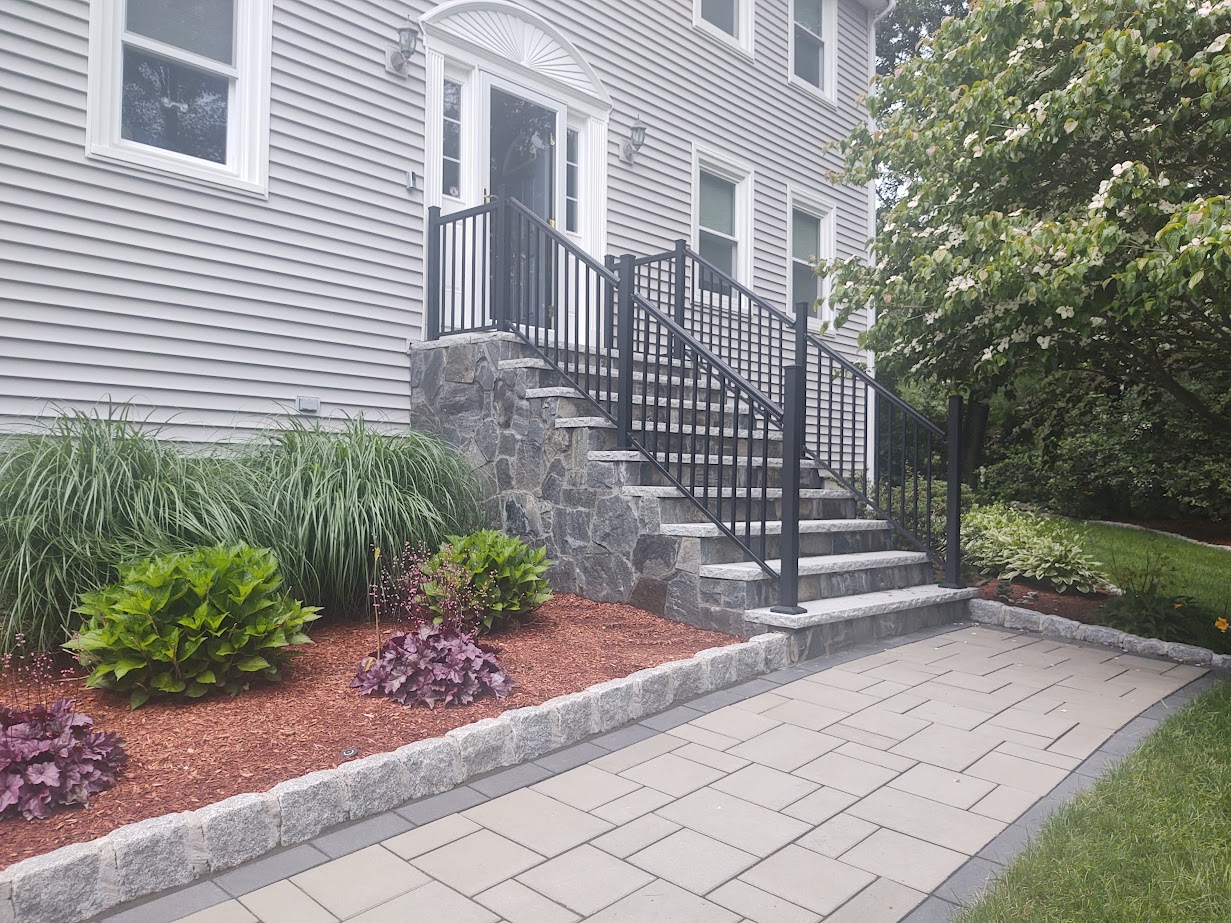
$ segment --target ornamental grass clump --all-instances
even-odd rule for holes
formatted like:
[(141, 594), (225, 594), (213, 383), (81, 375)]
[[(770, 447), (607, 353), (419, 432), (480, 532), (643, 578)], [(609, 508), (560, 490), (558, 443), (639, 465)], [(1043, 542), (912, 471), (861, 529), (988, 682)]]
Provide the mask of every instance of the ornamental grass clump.
[(128, 693), (131, 707), (137, 708), (154, 695), (182, 695), (193, 699), (219, 689), (236, 696), (255, 679), (279, 681), (282, 668), (294, 653), (287, 648), (310, 643), (303, 626), (319, 617), (317, 607), (308, 607), (284, 594), (276, 557), (268, 550), (241, 545), (229, 547), (201, 547), (190, 552), (165, 555), (121, 568), (119, 582), (83, 595), (78, 612), (88, 617), (79, 634), (63, 647), (75, 652), (81, 664), (92, 670), (86, 685)]
[(452, 622), (439, 625), (425, 623), (412, 632), (398, 632), (383, 643), (380, 649), (361, 663), (351, 686), (366, 696), (385, 695), (400, 704), (410, 706), (421, 704), (433, 709), (438, 705), (468, 705), (484, 694), (490, 694), (499, 699), (505, 699), (514, 686), (493, 652), (478, 645), (474, 636)]

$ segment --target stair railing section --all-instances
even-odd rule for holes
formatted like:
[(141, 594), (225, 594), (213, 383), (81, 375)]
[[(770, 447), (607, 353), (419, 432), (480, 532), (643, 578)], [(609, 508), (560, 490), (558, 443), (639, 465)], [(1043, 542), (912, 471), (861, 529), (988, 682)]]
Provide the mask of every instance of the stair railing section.
[[(935, 424), (807, 328), (806, 304), (797, 314), (796, 353), (805, 372), (806, 408), (802, 451), (880, 517), (888, 521), (895, 531), (945, 569), (945, 586), (960, 586), (960, 449), (961, 397), (952, 398), (947, 430)], [(942, 506), (940, 484), (946, 486)]]
[[(627, 284), (621, 284), (616, 327), (620, 382), (632, 385), (621, 389), (616, 419), (622, 446), (636, 449), (772, 578), (779, 577), (768, 556), (774, 473), (784, 462), (770, 447), (782, 441), (782, 411), (690, 332)], [(634, 277), (636, 260), (627, 254), (618, 262), (621, 283)]]
[(637, 292), (715, 355), (722, 357), (730, 367), (780, 409), (784, 406), (784, 370), (790, 359), (788, 351), (793, 338), (794, 319), (758, 296), (689, 248), (684, 240), (677, 240), (673, 250), (637, 259), (635, 264)]
[(496, 330), (497, 325), (493, 310), (493, 281), (497, 278), (495, 246), (497, 223), (502, 214), (500, 202), (494, 201), (443, 216), (439, 207), (429, 209), (426, 269), (426, 300), (425, 335), (428, 340), (461, 333)]

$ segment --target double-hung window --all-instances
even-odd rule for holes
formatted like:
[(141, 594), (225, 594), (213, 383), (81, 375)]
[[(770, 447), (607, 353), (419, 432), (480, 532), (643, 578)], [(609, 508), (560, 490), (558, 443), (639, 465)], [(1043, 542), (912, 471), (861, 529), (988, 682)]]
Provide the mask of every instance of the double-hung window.
[(801, 312), (816, 324), (828, 319), (825, 285), (814, 269), (817, 260), (826, 260), (833, 257), (830, 213), (819, 208), (803, 208), (796, 206), (791, 209), (791, 282), (790, 297), (792, 313)]
[(258, 194), (265, 191), (269, 76), (269, 0), (116, 0), (93, 3), (89, 116), (89, 149), (94, 156)]
[(699, 173), (698, 189), (699, 197), (698, 220), (698, 251), (701, 256), (720, 271), (734, 277), (739, 264), (741, 243), (738, 232), (737, 215), (738, 191), (736, 183), (703, 169)]
[(832, 0), (792, 0), (792, 35), (791, 40), (792, 78), (827, 96), (833, 96), (833, 71), (832, 50), (827, 40), (834, 27), (832, 12), (833, 8)]
[(751, 54), (753, 46), (754, 13), (753, 8), (754, 0), (694, 0), (694, 23), (697, 27), (731, 43), (747, 53)]

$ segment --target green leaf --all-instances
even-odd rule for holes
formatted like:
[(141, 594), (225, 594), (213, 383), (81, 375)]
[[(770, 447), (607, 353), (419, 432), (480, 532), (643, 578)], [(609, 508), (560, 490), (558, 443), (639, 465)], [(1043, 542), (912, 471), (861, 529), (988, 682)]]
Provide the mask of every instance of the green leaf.
[(235, 665), (237, 669), (243, 672), (257, 672), (268, 668), (272, 665), (263, 657), (254, 655), (243, 658), (237, 661)]

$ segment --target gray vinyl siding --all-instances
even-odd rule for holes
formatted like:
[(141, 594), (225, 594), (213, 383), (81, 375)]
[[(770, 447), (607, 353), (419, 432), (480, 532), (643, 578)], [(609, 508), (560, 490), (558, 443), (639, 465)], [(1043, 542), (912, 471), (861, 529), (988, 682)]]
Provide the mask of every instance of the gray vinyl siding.
[[(403, 188), (407, 170), (423, 175), (424, 85), (421, 51), (404, 79), (385, 74), (382, 51), (399, 25), (432, 7), (426, 0), (274, 0), (268, 201), (87, 159), (85, 149), (89, 4), (84, 0), (6, 0), (0, 15), (0, 419), (0, 427), (44, 413), (50, 403), (134, 402), (144, 411), (211, 435), (256, 423), (293, 405), (297, 394), (321, 397), (323, 417), (366, 413), (398, 423), (408, 419), (407, 342), (422, 336), (423, 195)], [(754, 168), (754, 287), (764, 298), (785, 307), (789, 280), (787, 184), (835, 206), (837, 254), (862, 254), (869, 236), (867, 191), (832, 186), (825, 177), (840, 161), (822, 150), (865, 116), (859, 100), (867, 87), (869, 13), (854, 0), (839, 0), (838, 33), (828, 46), (839, 55), (836, 107), (788, 82), (789, 0), (756, 0), (754, 60), (692, 26), (692, 0), (522, 0), (572, 39), (602, 79), (614, 103), (609, 136), (608, 251), (648, 254), (692, 235), (692, 145), (726, 153)], [(651, 127), (647, 143), (633, 166), (620, 162), (619, 149), (638, 114)], [(858, 322), (833, 338), (853, 354)]]
[(216, 436), (232, 426), (248, 426), (293, 405), (297, 395), (319, 396), (324, 416), (365, 413), (397, 423), (408, 419), (406, 345), (422, 324), (422, 201), (403, 187), (406, 170), (422, 171), (422, 71), (404, 80), (384, 73), (383, 47), (407, 13), (403, 7), (364, 0), (274, 0), (268, 201), (86, 159), (85, 138), (89, 4), (80, 0), (8, 0), (0, 17), (0, 269), (0, 425), (43, 413), (50, 401), (85, 407), (99, 401), (133, 401), (144, 413)]

